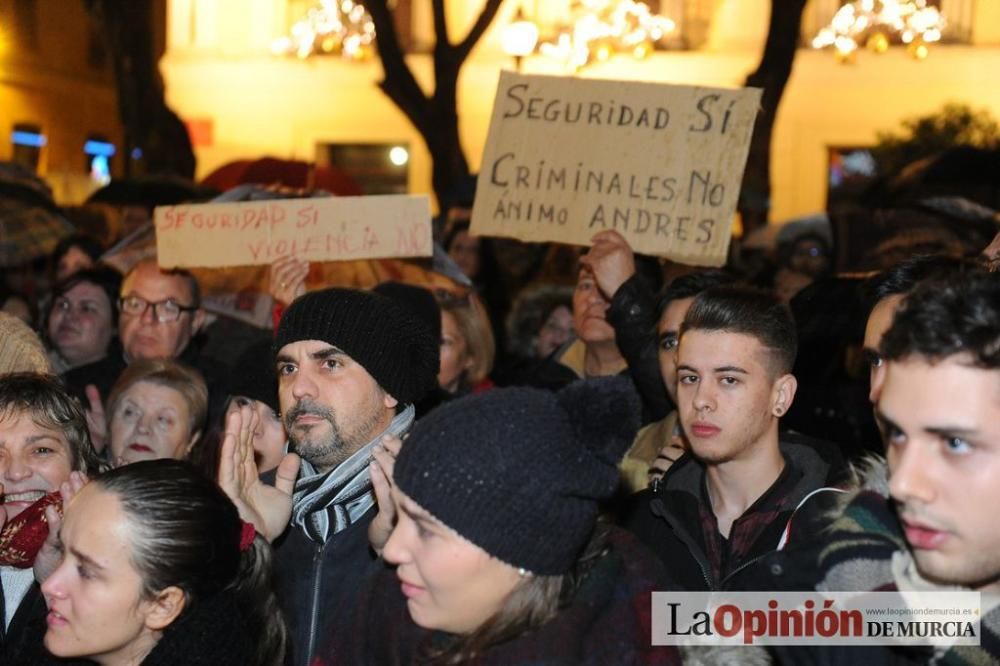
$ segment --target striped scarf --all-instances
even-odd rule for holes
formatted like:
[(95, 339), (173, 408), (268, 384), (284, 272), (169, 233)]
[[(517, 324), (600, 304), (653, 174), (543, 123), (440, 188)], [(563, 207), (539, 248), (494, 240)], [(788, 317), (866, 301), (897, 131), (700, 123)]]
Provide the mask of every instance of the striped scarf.
[[(916, 571), (909, 548), (888, 495), (887, 469), (883, 461), (868, 464), (863, 477), (864, 486), (843, 507), (830, 526), (824, 538), (825, 544), (820, 556), (820, 565), (826, 575), (817, 586), (818, 590), (896, 591), (901, 588), (912, 589), (915, 585), (911, 579)], [(1000, 663), (1000, 603), (984, 594), (980, 646), (952, 646), (935, 651), (927, 650), (927, 662), (942, 666), (976, 666)], [(922, 580), (925, 590), (931, 585)], [(940, 589), (962, 589), (941, 587)]]
[(401, 437), (410, 429), (414, 420), (415, 411), (413, 405), (407, 405), (405, 409), (394, 417), (388, 428), (334, 469), (325, 474), (319, 474), (307, 460), (302, 460), (302, 471), (294, 489), (292, 523), (304, 530), (311, 540), (319, 544), (325, 544), (330, 535), (342, 531), (358, 520), (374, 506), (375, 499), (368, 467), (372, 457), (372, 450), (385, 433)]

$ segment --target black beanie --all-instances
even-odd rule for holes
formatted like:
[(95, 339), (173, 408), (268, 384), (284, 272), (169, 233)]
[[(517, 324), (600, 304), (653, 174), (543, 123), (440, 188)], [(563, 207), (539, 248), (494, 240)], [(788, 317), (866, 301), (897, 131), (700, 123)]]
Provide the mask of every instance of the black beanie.
[(265, 339), (248, 347), (237, 359), (234, 364), (236, 370), (232, 373), (230, 391), (231, 396), (244, 396), (262, 402), (270, 407), (276, 413), (280, 411), (277, 388), (277, 380), (270, 350), (271, 345), (270, 341)]
[(389, 298), (407, 309), (419, 319), (427, 324), (434, 339), (441, 340), (441, 310), (433, 293), (428, 289), (420, 286), (394, 281), (387, 281), (377, 285), (372, 291)]
[(282, 314), (273, 348), (277, 353), (287, 344), (305, 340), (323, 341), (340, 349), (362, 366), (387, 393), (401, 403), (413, 403), (436, 386), (440, 360), (439, 341), (433, 338), (426, 324), (390, 299), (374, 293), (351, 289), (332, 288), (308, 293), (295, 300)]
[(418, 421), (402, 447), (395, 466), (394, 480), (402, 492), (454, 531), (499, 560), (539, 575), (562, 575), (571, 569), (594, 528), (599, 500), (612, 496), (619, 482), (618, 464), (634, 439), (639, 424), (640, 402), (630, 381), (623, 377), (610, 377), (577, 382), (556, 393), (525, 387), (498, 389), (448, 402)]

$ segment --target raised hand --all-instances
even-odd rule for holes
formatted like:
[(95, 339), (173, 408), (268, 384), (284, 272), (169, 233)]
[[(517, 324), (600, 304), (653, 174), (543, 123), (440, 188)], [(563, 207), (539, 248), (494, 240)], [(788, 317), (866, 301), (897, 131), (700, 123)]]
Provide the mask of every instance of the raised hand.
[(615, 230), (607, 230), (595, 234), (591, 239), (593, 244), (589, 251), (581, 257), (580, 262), (591, 270), (599, 289), (609, 301), (625, 281), (629, 279), (636, 271), (634, 253), (625, 238)]
[(396, 506), (391, 494), (391, 490), (395, 460), (400, 450), (402, 443), (400, 439), (392, 435), (384, 435), (381, 440), (374, 448), (373, 453), (374, 459), (370, 465), (370, 473), (378, 507), (378, 513), (369, 525), (368, 535), (370, 544), (375, 551), (380, 554), (391, 533), (396, 521)]
[[(33, 569), (36, 581), (40, 583), (45, 581), (51, 573), (57, 569), (62, 559), (62, 548), (59, 534), (61, 525), (62, 516), (55, 506), (47, 506), (44, 511), (48, 525), (48, 536), (36, 556), (33, 565)], [(63, 510), (67, 506), (70, 500), (88, 483), (89, 479), (83, 472), (72, 471), (68, 480), (62, 483), (59, 488)]]
[(258, 532), (270, 542), (279, 536), (287, 526), (291, 516), (293, 491), (300, 464), (299, 455), (287, 454), (278, 465), (274, 487), (260, 481), (254, 455), (253, 438), (257, 427), (258, 414), (249, 404), (231, 412), (227, 417), (219, 464), (218, 483), (237, 507), (243, 520), (253, 524)]
[(271, 265), (269, 273), (269, 292), (276, 301), (287, 305), (306, 292), (305, 281), (309, 271), (309, 262), (289, 255), (275, 260)]
[(88, 384), (85, 388), (85, 393), (90, 407), (84, 410), (92, 446), (99, 455), (107, 445), (108, 431), (108, 423), (100, 393), (96, 386)]

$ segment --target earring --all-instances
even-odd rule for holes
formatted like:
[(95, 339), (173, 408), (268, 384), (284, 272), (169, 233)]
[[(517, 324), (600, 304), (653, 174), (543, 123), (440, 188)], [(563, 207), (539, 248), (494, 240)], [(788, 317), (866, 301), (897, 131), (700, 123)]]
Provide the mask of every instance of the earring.
[(523, 578), (527, 577), (531, 575), (525, 568), (521, 567), (517, 570), (519, 576)]
[(779, 405), (773, 409), (775, 416), (781, 417), (784, 413), (784, 409), (783, 406)]

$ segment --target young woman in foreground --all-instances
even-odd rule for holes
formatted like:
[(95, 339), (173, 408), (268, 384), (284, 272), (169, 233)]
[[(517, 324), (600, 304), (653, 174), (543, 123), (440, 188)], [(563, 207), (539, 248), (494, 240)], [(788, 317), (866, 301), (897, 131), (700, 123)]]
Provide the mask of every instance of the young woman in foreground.
[(219, 487), (185, 462), (163, 459), (133, 463), (113, 470), (89, 482), (67, 504), (60, 531), (64, 559), (56, 570), (43, 581), (42, 590), (49, 608), (44, 645), (55, 657), (85, 659), (107, 666), (176, 664), (197, 665), (272, 665), (280, 663), (284, 652), (284, 627), (270, 586), (270, 546), (241, 520), (236, 508)]
[(608, 378), (578, 383), (556, 394), (534, 389), (500, 389), (446, 403), (417, 423), (394, 462), (386, 449), (376, 454), (382, 471), (373, 469), (381, 509), (386, 511), (388, 483), (396, 521), (382, 552), (389, 567), (374, 579), (356, 614), (357, 632), (345, 644), (329, 646), (327, 664), (475, 663), (480, 664), (619, 664), (676, 663), (678, 654), (671, 648), (650, 648), (650, 592), (658, 587), (660, 571), (652, 556), (626, 533), (598, 522), (598, 501), (612, 495), (618, 483), (617, 463), (631, 442), (638, 424), (639, 404), (625, 378)]

